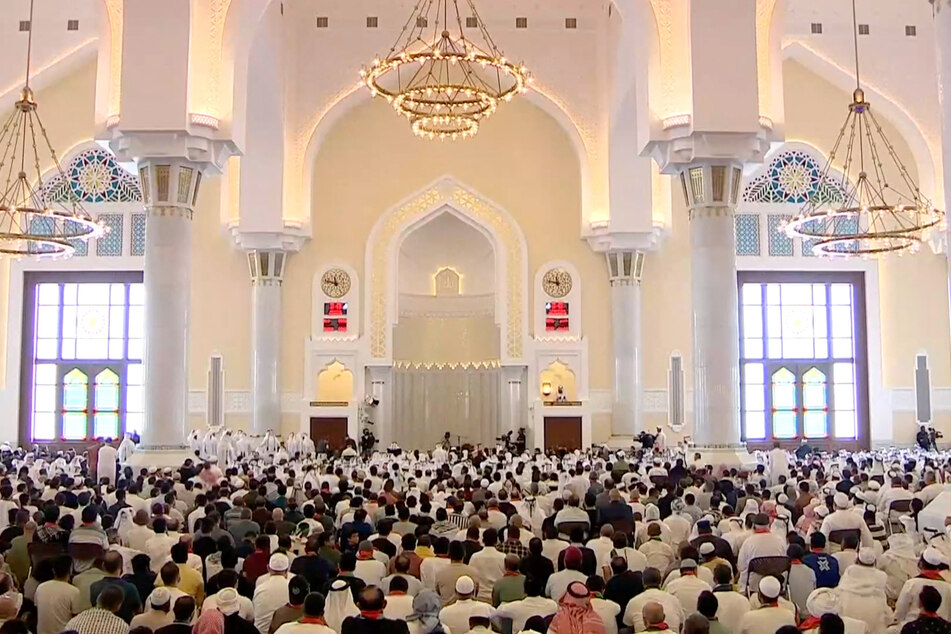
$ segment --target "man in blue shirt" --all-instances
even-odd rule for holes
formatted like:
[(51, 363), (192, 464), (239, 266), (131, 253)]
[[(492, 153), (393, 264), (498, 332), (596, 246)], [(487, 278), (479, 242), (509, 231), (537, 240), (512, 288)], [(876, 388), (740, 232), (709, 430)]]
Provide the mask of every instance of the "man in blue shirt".
[(826, 544), (826, 536), (820, 532), (814, 532), (810, 538), (811, 552), (802, 559), (803, 563), (811, 568), (815, 574), (817, 588), (833, 588), (837, 586), (840, 578), (839, 564), (835, 558), (825, 552)]

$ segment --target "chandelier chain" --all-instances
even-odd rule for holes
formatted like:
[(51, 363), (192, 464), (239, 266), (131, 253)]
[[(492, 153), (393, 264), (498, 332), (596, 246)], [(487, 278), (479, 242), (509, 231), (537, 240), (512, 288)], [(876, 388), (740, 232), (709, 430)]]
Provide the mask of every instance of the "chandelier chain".
[(856, 7), (856, 0), (852, 0), (852, 11), (853, 33), (854, 55), (855, 59), (856, 79), (856, 88), (857, 90), (861, 88), (860, 79), (859, 54), (858, 47), (858, 31)]

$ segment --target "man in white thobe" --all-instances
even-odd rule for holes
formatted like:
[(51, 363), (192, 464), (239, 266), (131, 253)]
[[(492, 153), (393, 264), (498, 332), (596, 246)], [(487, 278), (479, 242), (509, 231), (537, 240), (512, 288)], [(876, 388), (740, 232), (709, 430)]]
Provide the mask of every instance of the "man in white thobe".
[(219, 464), (226, 468), (231, 467), (236, 461), (236, 457), (231, 436), (230, 430), (226, 430), (221, 436), (217, 443), (216, 454)]
[(887, 577), (886, 573), (875, 568), (876, 556), (873, 548), (861, 548), (856, 563), (846, 569), (837, 588), (840, 607), (840, 616), (846, 616), (863, 621), (867, 626), (869, 634), (884, 634), (886, 628), (892, 622), (893, 612), (888, 606), (885, 592)]
[(746, 588), (748, 584), (755, 588), (758, 582), (755, 574), (751, 580), (748, 569), (750, 561), (759, 557), (786, 556), (786, 544), (784, 539), (769, 530), (769, 517), (765, 514), (757, 514), (754, 518), (754, 534), (745, 539), (739, 550), (737, 561), (740, 588)]
[(837, 492), (833, 499), (836, 510), (825, 518), (821, 524), (820, 531), (828, 538), (831, 532), (839, 530), (860, 529), (860, 542), (863, 547), (873, 548), (874, 540), (868, 527), (862, 515), (854, 512), (850, 508), (850, 502), (848, 496), (841, 492)]
[(127, 432), (120, 444), (117, 451), (117, 455), (119, 462), (123, 465), (127, 464), (136, 448), (135, 444), (131, 438), (131, 434)]
[(779, 442), (775, 442), (768, 455), (768, 465), (770, 473), (770, 481), (773, 486), (779, 485), (779, 476), (789, 477), (788, 455), (786, 451), (780, 447)]
[(217, 429), (211, 427), (205, 434), (202, 440), (202, 458), (206, 460), (212, 456), (216, 455), (218, 439)]
[(750, 611), (744, 616), (737, 634), (773, 634), (781, 627), (787, 625), (796, 627), (796, 618), (793, 612), (789, 609), (780, 605), (778, 601), (781, 590), (781, 584), (774, 576), (763, 577), (759, 582), (758, 591), (761, 607)]
[(117, 451), (114, 447), (107, 443), (102, 446), (98, 451), (97, 479), (101, 482), (105, 477), (111, 485), (116, 485), (116, 471)]

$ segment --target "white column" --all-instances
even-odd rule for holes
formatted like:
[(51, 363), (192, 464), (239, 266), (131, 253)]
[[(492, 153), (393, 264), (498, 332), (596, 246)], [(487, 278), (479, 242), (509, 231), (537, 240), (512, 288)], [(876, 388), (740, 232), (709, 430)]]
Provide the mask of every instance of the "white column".
[(642, 403), (643, 387), (641, 377), (641, 293), (640, 284), (644, 254), (638, 251), (614, 251), (606, 253), (611, 291), (611, 299), (614, 358), (614, 383), (612, 407), (612, 436), (634, 437), (642, 427)]
[[(951, 89), (951, 0), (932, 0), (935, 10), (935, 20), (938, 78), (938, 93), (941, 107), (942, 137), (942, 166), (943, 199), (936, 203), (947, 212), (951, 210), (951, 98), (948, 93)], [(945, 236), (945, 256), (951, 259), (951, 226)], [(951, 279), (947, 282), (951, 288)]]
[(198, 165), (180, 159), (140, 159), (139, 168), (147, 215), (146, 247), (144, 279), (145, 295), (145, 347), (144, 366), (145, 388), (145, 423), (141, 433), (143, 449), (177, 449), (184, 446), (187, 424), (188, 333), (189, 329), (192, 229), (193, 206), (196, 199), (201, 173)]
[(526, 370), (525, 366), (502, 366), (500, 375), (501, 387), (500, 393), (501, 397), (501, 405), (499, 434), (503, 434), (509, 431), (513, 431), (513, 440), (519, 428), (525, 426), (525, 414), (526, 410), (525, 393), (525, 384)]
[(740, 450), (738, 308), (735, 251), (734, 214), (742, 171), (739, 164), (702, 164), (687, 166), (681, 174), (689, 208), (691, 251), (691, 298), (694, 413), (694, 440), (698, 446), (718, 450)]
[(252, 409), (251, 434), (263, 434), (269, 429), (281, 434), (280, 354), (282, 326), (282, 283), (287, 254), (279, 250), (252, 250), (247, 253), (251, 278), (251, 302), (252, 306), (251, 327), (251, 389)]

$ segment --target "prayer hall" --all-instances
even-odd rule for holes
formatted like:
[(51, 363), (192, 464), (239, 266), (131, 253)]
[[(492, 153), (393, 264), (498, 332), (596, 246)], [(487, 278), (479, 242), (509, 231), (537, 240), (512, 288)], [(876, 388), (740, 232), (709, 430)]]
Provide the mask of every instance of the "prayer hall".
[(225, 459), (268, 438), (311, 442), (334, 452), (346, 447), (432, 451), (440, 443), (473, 448), (511, 444), (532, 451), (630, 447), (645, 440), (700, 453), (710, 464), (753, 464), (756, 450), (799, 447), (851, 451), (916, 446), (919, 432), (938, 445), (951, 419), (951, 380), (946, 173), (951, 16), (941, 0), (733, 0), (254, 0), (9, 0), (3, 3), (0, 156), (0, 440), (17, 447), (80, 453), (130, 437), (141, 465), (178, 465), (196, 450)]
[(0, 4), (0, 584), (0, 634), (951, 634), (951, 243), (951, 0), (3, 0)]

